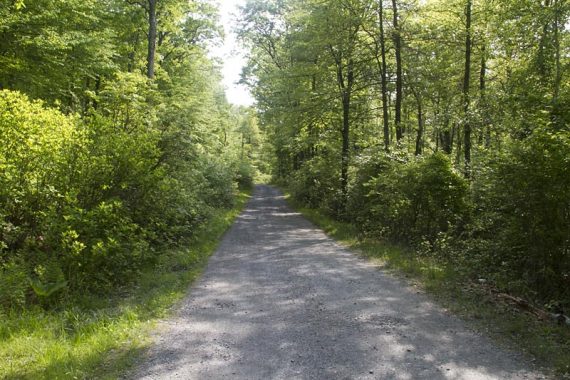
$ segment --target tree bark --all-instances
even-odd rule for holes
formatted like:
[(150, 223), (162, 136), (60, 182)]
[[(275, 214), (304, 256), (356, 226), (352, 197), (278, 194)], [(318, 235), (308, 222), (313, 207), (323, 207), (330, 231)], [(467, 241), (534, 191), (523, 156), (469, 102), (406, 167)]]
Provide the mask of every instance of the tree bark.
[(396, 93), (395, 116), (396, 137), (398, 142), (403, 138), (403, 131), (401, 125), (401, 114), (403, 94), (402, 87), (402, 69), (401, 46), (401, 35), (399, 27), (397, 0), (392, 0), (393, 14), (393, 37), (395, 50), (396, 66)]
[(450, 155), (452, 152), (452, 145), (451, 141), (452, 141), (451, 135), (451, 131), (447, 130), (443, 130), (441, 133), (441, 145), (442, 149), (446, 154)]
[[(343, 208), (345, 207), (348, 193), (348, 172), (350, 156), (349, 143), (350, 145), (350, 110), (351, 94), (354, 81), (353, 62), (350, 58), (347, 69), (347, 82), (345, 86), (342, 80), (343, 91), (342, 92), (343, 118), (342, 139), (342, 152), (341, 175), (341, 188)], [(342, 66), (339, 67), (340, 74), (339, 78), (342, 79)]]
[(450, 127), (450, 118), (447, 110), (444, 110), (445, 114), (444, 116), (442, 128), (440, 135), (441, 141), (441, 148), (447, 155), (451, 155), (452, 151), (452, 131)]
[(465, 68), (463, 86), (463, 102), (464, 124), (463, 126), (464, 130), (464, 153), (465, 175), (467, 178), (471, 178), (471, 128), (469, 112), (470, 98), (470, 92), (469, 94), (470, 84), (471, 56), (472, 45), (471, 32), (472, 0), (467, 0), (465, 11), (466, 19), (465, 59)]
[(417, 107), (418, 127), (417, 137), (416, 138), (415, 155), (418, 156), (422, 154), (423, 143), (424, 125), (424, 121), (422, 104), (422, 100), (420, 94), (416, 94)]
[(342, 138), (341, 163), (341, 190), (342, 198), (341, 203), (342, 213), (345, 210), (348, 196), (348, 172), (350, 156), (350, 106), (353, 86), (354, 84), (354, 62), (349, 53), (346, 68), (346, 73), (342, 54), (335, 51), (331, 44), (328, 46), (335, 63), (337, 79), (337, 83), (342, 104), (342, 128), (341, 132)]
[[(547, 16), (547, 21), (543, 24), (542, 29), (542, 35), (541, 33), (538, 49), (538, 54), (537, 65), (538, 71), (544, 82), (547, 83), (549, 71), (547, 61), (547, 53), (548, 49), (547, 47), (549, 31), (550, 22)], [(551, 0), (545, 0), (543, 7), (543, 12), (548, 12), (551, 5)]]
[(486, 93), (486, 77), (487, 65), (486, 48), (484, 44), (481, 50), (481, 61), (479, 82), (480, 100), (480, 109), (482, 121), (483, 131), (485, 135), (485, 147), (489, 148), (491, 144), (491, 133), (490, 122), (489, 117), (487, 113), (488, 111)]
[(387, 85), (387, 75), (386, 52), (385, 41), (384, 24), (383, 0), (378, 0), (378, 12), (380, 32), (379, 40), (380, 38), (381, 62), (381, 86), (382, 102), (383, 122), (383, 126), (384, 148), (387, 153), (389, 151), (390, 139), (388, 104)]
[(150, 79), (154, 79), (155, 75), (155, 59), (156, 51), (157, 29), (157, 13), (156, 8), (158, 0), (148, 0), (148, 21), (149, 23), (148, 28), (148, 44), (147, 67), (147, 77)]
[(563, 11), (559, 5), (559, 0), (554, 0), (554, 13), (555, 11), (554, 20), (554, 37), (555, 59), (555, 70), (554, 91), (553, 98), (554, 108), (558, 107), (557, 106), (560, 90), (562, 79), (561, 51), (560, 36), (560, 13)]
[(97, 97), (99, 95), (101, 87), (101, 77), (100, 75), (96, 75), (95, 84), (95, 89), (94, 87), (96, 97), (94, 98), (92, 102), (92, 106), (94, 110), (97, 110), (98, 106)]
[(350, 117), (350, 94), (346, 92), (343, 96), (342, 105), (343, 103), (343, 117), (342, 140), (342, 152), (341, 175), (341, 190), (343, 197), (343, 203), (347, 195), (348, 183), (349, 150)]

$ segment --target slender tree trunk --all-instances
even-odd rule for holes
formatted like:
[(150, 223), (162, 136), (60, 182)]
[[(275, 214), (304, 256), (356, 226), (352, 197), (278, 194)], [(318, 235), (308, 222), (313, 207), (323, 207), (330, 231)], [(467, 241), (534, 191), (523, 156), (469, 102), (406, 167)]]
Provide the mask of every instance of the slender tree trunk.
[(132, 43), (132, 50), (128, 53), (127, 72), (132, 73), (135, 67), (136, 51), (139, 42), (140, 35), (139, 35), (138, 31), (133, 37), (131, 41)]
[(98, 106), (97, 97), (99, 95), (101, 87), (101, 77), (100, 75), (96, 75), (95, 84), (95, 89), (94, 87), (96, 97), (94, 98), (92, 102), (92, 106), (94, 110), (97, 110)]
[(148, 0), (148, 20), (149, 24), (148, 35), (148, 44), (147, 67), (147, 77), (154, 80), (155, 72), (155, 59), (156, 51), (157, 29), (157, 14), (156, 10), (157, 0)]
[(378, 12), (380, 31), (381, 67), (381, 86), (383, 117), (383, 126), (384, 148), (387, 153), (389, 151), (390, 139), (389, 116), (388, 110), (387, 79), (386, 49), (385, 44), (384, 21), (383, 0), (378, 0)]
[(436, 130), (435, 133), (435, 140), (436, 144), (435, 151), (436, 153), (439, 152), (440, 142), (440, 131)]
[[(538, 52), (537, 67), (540, 75), (543, 81), (547, 82), (548, 76), (547, 51), (547, 43), (548, 39), (550, 22), (548, 21), (543, 25), (538, 48)], [(545, 0), (543, 7), (543, 12), (547, 12), (551, 5), (551, 0)]]
[(461, 126), (457, 126), (459, 125), (453, 127), (452, 140), (452, 145), (454, 140), (455, 142), (455, 163), (458, 167), (459, 166), (463, 152), (463, 147), (462, 145), (463, 143)]
[(348, 196), (348, 172), (350, 156), (350, 107), (352, 90), (354, 83), (354, 61), (350, 57), (346, 66), (346, 77), (344, 68), (342, 54), (337, 53), (330, 44), (329, 48), (336, 65), (337, 83), (342, 104), (342, 128), (341, 132), (342, 138), (341, 163), (341, 192), (342, 196), (341, 205), (342, 213), (346, 209), (346, 205)]
[(343, 203), (347, 195), (348, 183), (349, 152), (349, 144), (350, 122), (350, 93), (345, 93), (342, 100), (343, 110), (343, 117), (342, 140), (342, 152), (341, 175), (341, 190), (343, 197)]
[(553, 101), (554, 105), (553, 110), (557, 107), (558, 100), (562, 78), (561, 54), (560, 33), (560, 14), (562, 10), (558, 0), (554, 0), (554, 13), (555, 11), (554, 20), (554, 37), (555, 59), (555, 73), (554, 88)]
[(446, 154), (450, 155), (452, 152), (452, 140), (451, 131), (447, 130), (443, 130), (441, 133), (441, 145), (442, 149)]
[(396, 137), (398, 142), (400, 141), (403, 136), (403, 131), (401, 125), (401, 114), (403, 94), (402, 87), (402, 69), (401, 46), (401, 35), (399, 27), (397, 0), (392, 0), (393, 14), (393, 37), (395, 50), (396, 66), (396, 93), (395, 116)]
[(486, 80), (486, 49), (484, 45), (481, 49), (481, 61), (480, 68), (479, 85), (481, 104), (483, 104), (485, 100)]
[(471, 32), (472, 0), (467, 0), (465, 11), (466, 19), (465, 59), (465, 68), (463, 86), (463, 103), (464, 123), (463, 127), (464, 137), (464, 152), (465, 176), (470, 179), (471, 175), (471, 129), (469, 113), (470, 97), (469, 91), (470, 87), (471, 54), (472, 47)]
[(417, 107), (418, 127), (415, 150), (415, 155), (418, 156), (422, 154), (423, 143), (424, 125), (424, 120), (422, 104), (422, 100), (419, 94), (416, 95)]
[[(342, 152), (341, 175), (341, 190), (343, 198), (342, 203), (343, 210), (345, 209), (348, 193), (348, 172), (350, 156), (350, 152), (349, 148), (350, 144), (350, 112), (351, 94), (354, 81), (353, 62), (350, 58), (347, 69), (347, 82), (342, 94), (343, 116), (342, 143)], [(342, 71), (342, 67), (338, 69)]]
[(452, 151), (452, 131), (450, 128), (450, 119), (448, 115), (448, 111), (444, 110), (445, 113), (443, 121), (442, 129), (440, 134), (441, 138), (441, 148), (447, 155), (451, 155)]
[[(83, 96), (81, 99), (82, 105), (82, 115), (85, 116), (89, 108), (91, 102), (87, 96)], [(90, 90), (90, 78), (91, 77), (87, 76), (85, 84), (85, 90)]]
[(488, 148), (490, 147), (491, 139), (491, 134), (490, 123), (488, 113), (487, 101), (486, 96), (486, 77), (487, 65), (486, 48), (483, 44), (481, 55), (481, 62), (479, 82), (480, 100), (480, 108), (482, 120), (482, 125), (484, 130), (485, 136), (485, 147)]

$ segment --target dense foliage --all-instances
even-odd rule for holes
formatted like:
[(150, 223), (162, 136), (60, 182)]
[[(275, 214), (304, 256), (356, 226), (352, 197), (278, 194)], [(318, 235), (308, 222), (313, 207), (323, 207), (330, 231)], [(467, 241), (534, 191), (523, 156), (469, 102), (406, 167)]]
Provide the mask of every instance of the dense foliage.
[(273, 145), (273, 175), (288, 185), (296, 198), (307, 205), (325, 210), (335, 217), (355, 224), (363, 235), (411, 245), (417, 252), (453, 265), (472, 279), (483, 278), (504, 291), (513, 291), (542, 303), (570, 305), (570, 116), (569, 3), (559, 0), (500, 0), (496, 1), (456, 0), (411, 1), (403, 0), (266, 1), (250, 0), (242, 12), (240, 35), (245, 46), (251, 48), (250, 61), (243, 74), (257, 98), (261, 123)]
[(33, 303), (50, 306), (67, 297), (88, 292), (104, 292), (133, 281), (144, 267), (157, 262), (165, 247), (185, 241), (219, 209), (233, 207), (237, 186), (250, 186), (255, 169), (250, 163), (257, 128), (253, 115), (247, 110), (230, 106), (225, 100), (216, 63), (207, 56), (206, 43), (220, 37), (215, 8), (207, 1), (137, 1), (107, 0), (24, 1), (0, 0), (0, 307), (22, 307)]

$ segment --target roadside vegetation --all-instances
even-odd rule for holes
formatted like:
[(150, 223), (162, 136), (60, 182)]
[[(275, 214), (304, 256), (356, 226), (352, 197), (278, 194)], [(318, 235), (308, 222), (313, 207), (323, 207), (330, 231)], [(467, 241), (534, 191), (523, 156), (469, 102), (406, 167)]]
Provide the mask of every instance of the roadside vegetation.
[(188, 240), (179, 247), (165, 250), (156, 264), (143, 269), (133, 284), (119, 286), (104, 296), (89, 294), (71, 298), (55, 307), (47, 309), (36, 305), (23, 309), (13, 309), (2, 312), (0, 328), (0, 378), (13, 379), (57, 379), (78, 378), (116, 379), (124, 375), (137, 360), (151, 341), (151, 333), (159, 321), (171, 313), (176, 302), (186, 295), (190, 284), (200, 275), (209, 257), (214, 251), (222, 235), (233, 222), (249, 198), (249, 191), (241, 191), (232, 209), (219, 211)]

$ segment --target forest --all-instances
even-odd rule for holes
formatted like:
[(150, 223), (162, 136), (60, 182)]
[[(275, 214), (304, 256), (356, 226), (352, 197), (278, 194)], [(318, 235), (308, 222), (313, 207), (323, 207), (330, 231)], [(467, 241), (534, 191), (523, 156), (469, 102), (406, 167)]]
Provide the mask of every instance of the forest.
[(450, 264), (472, 280), (491, 283), (503, 291), (535, 301), (538, 305), (557, 310), (570, 307), (570, 74), (569, 3), (561, 0), (437, 0), (429, 1), (395, 0), (275, 1), (249, 1), (241, 14), (239, 36), (251, 53), (242, 79), (253, 89), (262, 126), (272, 143), (275, 180), (288, 186), (298, 202), (356, 226), (362, 238), (381, 239), (414, 248), (414, 254)]
[[(246, 0), (237, 17), (235, 32), (248, 57), (240, 78), (256, 99), (253, 108), (229, 104), (222, 83), (221, 62), (208, 52), (225, 37), (218, 13), (224, 1), (198, 0), (0, 0), (0, 378), (92, 378), (102, 370), (122, 371), (144, 340), (143, 333), (183, 295), (244, 203), (256, 179), (267, 178), (290, 193), (294, 202), (355, 228), (361, 241), (374, 240), (403, 247), (414, 256), (452, 268), (462, 281), (489, 286), (570, 323), (570, 167), (570, 3), (564, 0)], [(118, 357), (109, 365), (109, 352)], [(570, 371), (566, 357), (563, 371)]]

